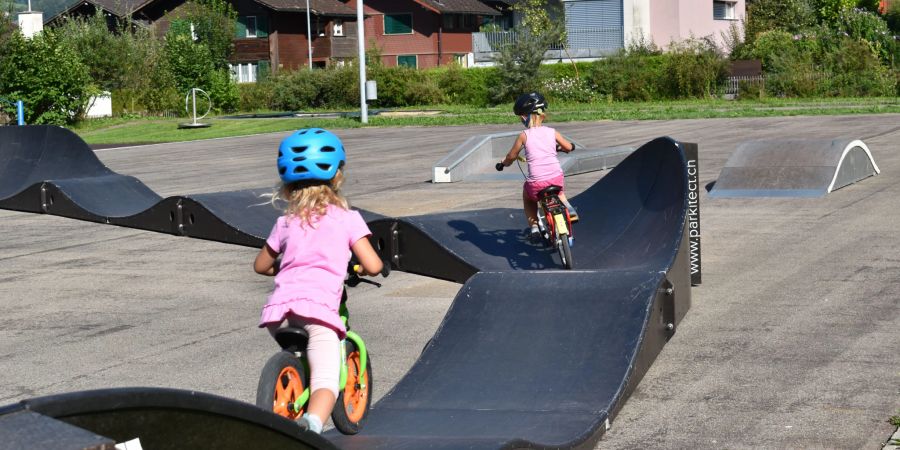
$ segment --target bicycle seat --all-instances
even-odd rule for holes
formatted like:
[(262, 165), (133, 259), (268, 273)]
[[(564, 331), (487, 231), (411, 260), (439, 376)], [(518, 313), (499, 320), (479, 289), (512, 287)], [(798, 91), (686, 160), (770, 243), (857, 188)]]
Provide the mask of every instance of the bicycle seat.
[(560, 186), (552, 185), (543, 189), (538, 193), (538, 197), (551, 196), (558, 196), (562, 189)]
[(306, 330), (302, 328), (290, 327), (285, 327), (277, 330), (275, 334), (275, 339), (281, 348), (285, 350), (295, 349), (296, 350), (301, 350), (306, 348), (309, 336)]

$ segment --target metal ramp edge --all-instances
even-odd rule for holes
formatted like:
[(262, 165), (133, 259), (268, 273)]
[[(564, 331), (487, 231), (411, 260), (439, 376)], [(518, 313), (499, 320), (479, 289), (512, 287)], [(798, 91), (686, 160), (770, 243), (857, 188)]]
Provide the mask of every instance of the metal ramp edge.
[[(449, 154), (433, 165), (432, 182), (437, 183), (468, 181), (487, 181), (509, 179), (522, 179), (522, 174), (513, 170), (499, 173), (494, 170), (494, 164), (508, 152), (520, 131), (484, 134), (472, 136), (452, 150)], [(594, 171), (611, 169), (635, 149), (628, 147), (616, 147), (597, 149), (588, 149), (567, 135), (562, 135), (575, 145), (575, 151), (558, 155), (565, 175), (572, 175)]]
[(739, 145), (729, 158), (709, 192), (711, 198), (755, 197), (822, 197), (834, 191), (880, 173), (871, 151), (862, 140), (848, 138), (832, 139), (778, 139), (747, 141)]

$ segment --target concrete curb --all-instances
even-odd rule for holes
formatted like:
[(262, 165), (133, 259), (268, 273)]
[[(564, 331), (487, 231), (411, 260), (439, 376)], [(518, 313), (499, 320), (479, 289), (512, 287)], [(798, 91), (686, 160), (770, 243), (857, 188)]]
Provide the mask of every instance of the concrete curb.
[(900, 450), (900, 428), (899, 426), (892, 436), (888, 440), (882, 450)]

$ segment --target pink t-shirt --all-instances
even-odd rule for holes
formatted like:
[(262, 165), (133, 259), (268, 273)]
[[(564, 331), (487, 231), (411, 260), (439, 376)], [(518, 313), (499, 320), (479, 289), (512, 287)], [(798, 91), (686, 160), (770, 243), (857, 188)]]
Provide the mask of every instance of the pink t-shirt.
[(529, 172), (527, 180), (532, 182), (549, 180), (564, 175), (557, 156), (556, 146), (555, 129), (544, 126), (537, 127), (529, 128), (524, 131), (526, 136), (525, 151)]
[(317, 219), (313, 226), (304, 226), (299, 218), (279, 217), (266, 242), (269, 247), (282, 256), (280, 269), (274, 280), (275, 287), (262, 312), (260, 326), (270, 323), (279, 323), (290, 313), (319, 322), (333, 328), (342, 339), (346, 331), (338, 312), (348, 263), (351, 256), (350, 246), (372, 233), (358, 211), (349, 211), (334, 205), (329, 205), (325, 215)]

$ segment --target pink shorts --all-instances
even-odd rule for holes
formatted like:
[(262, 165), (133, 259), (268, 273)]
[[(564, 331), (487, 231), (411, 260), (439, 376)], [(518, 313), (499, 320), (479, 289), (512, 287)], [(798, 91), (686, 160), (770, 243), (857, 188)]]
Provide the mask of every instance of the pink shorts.
[(525, 194), (529, 199), (536, 202), (538, 201), (537, 194), (542, 190), (552, 185), (560, 186), (562, 188), (561, 193), (564, 193), (564, 175), (560, 175), (556, 177), (548, 180), (530, 182), (532, 181), (526, 181), (523, 186)]

